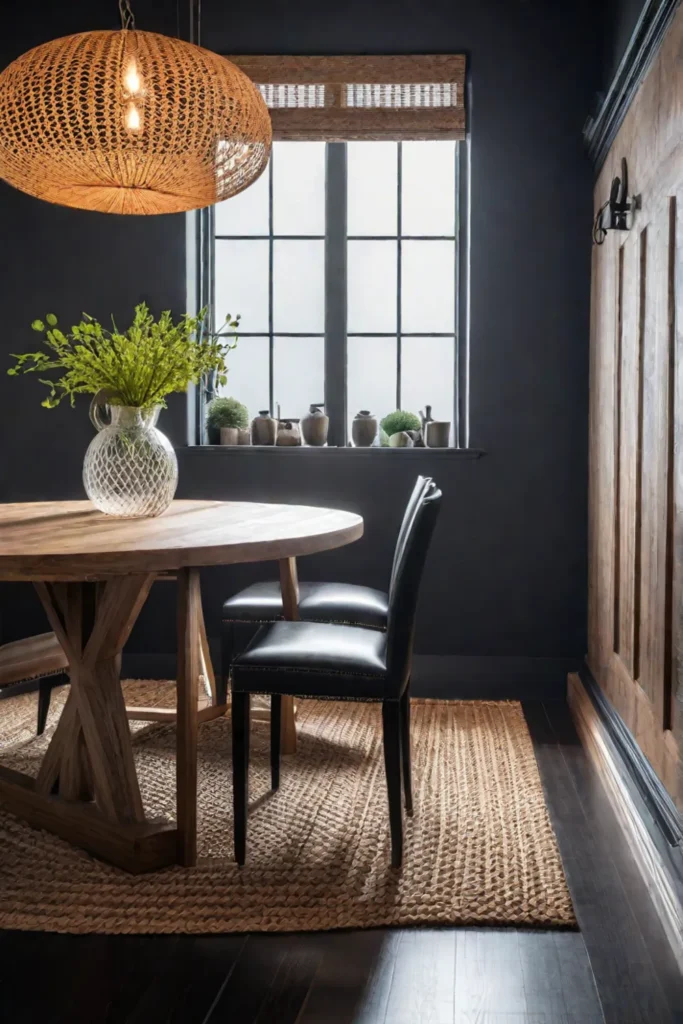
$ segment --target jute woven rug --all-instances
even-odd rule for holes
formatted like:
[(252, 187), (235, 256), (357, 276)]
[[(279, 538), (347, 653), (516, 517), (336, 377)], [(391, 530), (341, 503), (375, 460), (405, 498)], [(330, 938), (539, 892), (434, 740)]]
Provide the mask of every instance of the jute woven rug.
[[(241, 871), (232, 862), (230, 722), (224, 718), (201, 726), (199, 748), (199, 865), (193, 869), (175, 868), (135, 877), (100, 862), (60, 840), (0, 812), (0, 927), (73, 933), (209, 933), (311, 930), (425, 924), (575, 927), (575, 919), (521, 706), (513, 702), (413, 702), (414, 817), (405, 821), (404, 865), (400, 872), (389, 867), (389, 835), (381, 737), (380, 706), (303, 701), (298, 714), (299, 753), (284, 759), (279, 793), (269, 792), (268, 729), (265, 723), (253, 724), (247, 862)], [(149, 813), (174, 817), (174, 726), (138, 725), (135, 729), (135, 755), (144, 803)], [(0, 704), (0, 761), (34, 774), (65, 698), (66, 687), (55, 693), (47, 735), (35, 739), (35, 694), (16, 697)], [(171, 683), (124, 683), (128, 703), (172, 704)]]

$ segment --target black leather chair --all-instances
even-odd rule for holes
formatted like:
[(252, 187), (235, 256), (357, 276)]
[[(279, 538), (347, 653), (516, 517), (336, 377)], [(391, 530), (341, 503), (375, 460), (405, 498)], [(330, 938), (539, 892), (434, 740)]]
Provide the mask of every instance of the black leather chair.
[(240, 865), (245, 862), (251, 693), (271, 694), (271, 778), (273, 790), (279, 787), (281, 695), (382, 703), (384, 754), (388, 793), (393, 867), (402, 865), (401, 773), (407, 813), (412, 814), (409, 689), (415, 616), (419, 586), (442, 495), (431, 480), (419, 497), (397, 550), (389, 597), (387, 632), (336, 623), (278, 621), (261, 627), (246, 650), (232, 664), (232, 711), (234, 838), (235, 858)]
[[(302, 621), (329, 622), (361, 626), (378, 630), (386, 630), (389, 597), (387, 592), (360, 585), (341, 583), (313, 583), (301, 582), (299, 586), (298, 616)], [(259, 625), (284, 619), (280, 584), (276, 582), (264, 582), (251, 585), (225, 601), (222, 612), (222, 677), (218, 702), (225, 703), (231, 663), (238, 652), (244, 648), (255, 628)], [(396, 571), (397, 557), (413, 514), (421, 497), (430, 483), (429, 478), (418, 476), (406, 508), (396, 543), (391, 575), (392, 581)]]

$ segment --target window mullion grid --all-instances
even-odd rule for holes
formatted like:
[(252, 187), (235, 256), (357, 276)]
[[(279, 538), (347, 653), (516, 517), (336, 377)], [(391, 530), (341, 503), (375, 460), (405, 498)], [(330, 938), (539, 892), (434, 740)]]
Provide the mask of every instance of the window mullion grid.
[(325, 228), (325, 406), (329, 421), (328, 443), (332, 446), (345, 446), (347, 434), (347, 151), (346, 144), (328, 142), (326, 152)]
[[(207, 317), (206, 328), (211, 337), (215, 336), (216, 329), (215, 318), (215, 243), (214, 239), (215, 207), (209, 207), (198, 212), (195, 223), (197, 245), (199, 253), (199, 265), (197, 269), (196, 286), (199, 309), (207, 307)], [(206, 441), (205, 415), (208, 396), (215, 397), (215, 372), (209, 374), (205, 380), (201, 380), (197, 388), (198, 401), (195, 402), (196, 418), (194, 433), (196, 439), (200, 444)]]
[(454, 208), (455, 255), (454, 262), (454, 328), (455, 332), (454, 349), (454, 393), (453, 428), (454, 446), (458, 449), (461, 445), (461, 423), (460, 408), (461, 404), (460, 385), (460, 329), (461, 307), (459, 284), (461, 264), (460, 242), (459, 235), (460, 229), (459, 200), (461, 177), (459, 144), (455, 141)]
[(396, 306), (396, 408), (401, 409), (401, 385), (402, 325), (402, 304), (401, 300), (402, 290), (402, 144), (399, 140), (397, 144), (397, 271)]
[(268, 328), (269, 350), (269, 405), (270, 415), (274, 416), (274, 324), (273, 307), (274, 285), (274, 227), (273, 204), (273, 167), (274, 155), (272, 151), (268, 169), (268, 208), (269, 224), (268, 245), (269, 249), (268, 256)]

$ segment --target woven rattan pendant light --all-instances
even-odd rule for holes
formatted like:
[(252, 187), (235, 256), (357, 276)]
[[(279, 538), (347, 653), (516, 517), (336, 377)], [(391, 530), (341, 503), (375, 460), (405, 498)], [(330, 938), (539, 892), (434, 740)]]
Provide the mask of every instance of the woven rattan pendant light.
[(204, 207), (236, 194), (256, 179), (267, 164), (271, 143), (271, 126), (267, 107), (257, 87), (227, 59), (185, 41), (135, 29), (128, 2), (121, 0), (122, 30), (85, 32), (45, 43), (19, 57), (0, 74), (0, 176), (17, 188), (46, 201), (77, 208), (123, 214), (153, 214), (177, 212)]

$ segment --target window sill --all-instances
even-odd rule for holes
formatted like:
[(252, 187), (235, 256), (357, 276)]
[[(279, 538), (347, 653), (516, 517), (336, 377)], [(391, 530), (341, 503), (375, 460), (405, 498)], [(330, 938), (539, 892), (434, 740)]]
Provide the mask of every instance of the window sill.
[(188, 445), (180, 447), (177, 451), (191, 453), (191, 455), (248, 457), (256, 453), (264, 454), (268, 457), (339, 458), (401, 458), (418, 459), (435, 457), (439, 459), (476, 460), (486, 454), (483, 450), (472, 448), (421, 448), (355, 447), (274, 446), (236, 445)]

